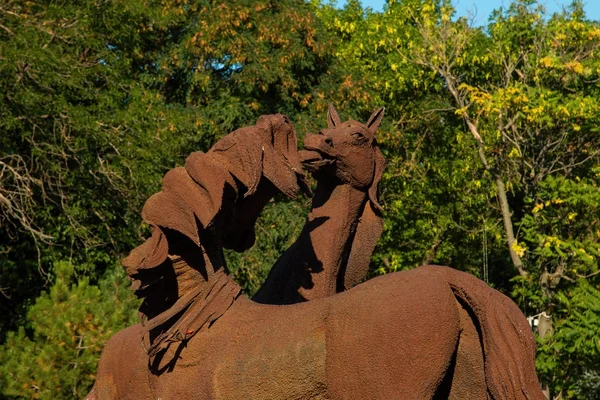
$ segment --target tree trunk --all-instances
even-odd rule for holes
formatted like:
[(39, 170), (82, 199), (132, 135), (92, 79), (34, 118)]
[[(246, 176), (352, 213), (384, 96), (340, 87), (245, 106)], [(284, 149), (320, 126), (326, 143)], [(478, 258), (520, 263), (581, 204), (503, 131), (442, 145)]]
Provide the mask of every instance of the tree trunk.
[[(551, 315), (544, 312), (540, 315), (538, 322), (538, 326), (537, 328), (540, 339), (543, 339), (552, 335), (554, 332)], [(550, 395), (551, 396), (549, 387), (546, 383), (542, 383), (542, 390), (547, 399), (551, 399)], [(558, 398), (562, 397), (559, 393)]]
[(511, 217), (511, 213), (508, 204), (505, 187), (501, 178), (498, 174), (496, 177), (496, 185), (498, 194), (498, 198), (500, 203), (504, 226), (507, 238), (509, 252), (514, 266), (522, 277), (527, 276), (527, 273), (519, 256), (513, 246), (516, 240), (515, 239)]
[[(473, 122), (469, 115), (464, 111), (463, 117), (470, 131), (477, 143), (479, 157), (485, 169), (494, 176), (497, 190), (498, 198), (500, 203), (502, 216), (506, 235), (509, 253), (514, 266), (522, 277), (527, 276), (527, 272), (524, 267), (523, 263), (513, 246), (516, 240), (515, 239), (511, 215), (506, 194), (506, 190), (499, 171), (495, 170), (489, 165), (485, 152), (484, 143), (482, 138), (478, 131), (477, 127)], [(449, 90), (460, 108), (465, 108), (466, 105), (459, 93), (455, 84), (456, 80), (448, 70), (439, 70), (438, 72), (443, 76), (447, 84)]]
[(468, 115), (465, 115), (464, 117), (470, 131), (477, 142), (478, 148), (478, 155), (483, 165), (488, 172), (492, 173), (495, 178), (498, 198), (501, 207), (501, 211), (506, 235), (509, 253), (514, 266), (522, 277), (527, 276), (527, 272), (524, 267), (523, 263), (513, 246), (516, 240), (514, 234), (513, 226), (504, 183), (498, 171), (494, 171), (488, 162), (484, 150), (484, 144), (476, 126), (473, 124)]

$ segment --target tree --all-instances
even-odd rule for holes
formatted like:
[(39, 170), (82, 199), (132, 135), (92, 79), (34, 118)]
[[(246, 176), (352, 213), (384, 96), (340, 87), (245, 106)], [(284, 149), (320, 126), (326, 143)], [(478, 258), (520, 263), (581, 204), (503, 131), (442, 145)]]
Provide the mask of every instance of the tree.
[[(482, 235), (496, 238), (496, 225), (487, 210), (490, 190), (486, 188), (487, 177), (480, 176), (478, 162), (468, 141), (463, 140), (461, 121), (447, 104), (445, 88), (435, 73), (408, 60), (406, 54), (418, 48), (421, 40), (412, 16), (421, 12), (422, 1), (405, 1), (401, 3), (391, 2), (384, 13), (364, 13), (356, 9), (358, 2), (349, 2), (347, 9), (329, 19), (329, 25), (344, 38), (338, 51), (341, 63), (369, 96), (355, 102), (360, 111), (381, 105), (386, 105), (386, 117), (378, 138), (389, 162), (383, 181), (383, 199), (386, 209), (385, 221), (386, 229), (374, 258), (375, 274), (411, 268), (424, 263), (443, 262), (468, 271), (482, 273), (480, 260)], [(483, 221), (490, 221), (483, 230), (481, 225)], [(490, 251), (495, 251), (491, 244)]]
[[(393, 128), (380, 139), (391, 162), (383, 182), (386, 209), (386, 230), (374, 259), (376, 272), (387, 272), (429, 262), (442, 263), (477, 274), (514, 298), (528, 316), (545, 312), (554, 323), (555, 334), (540, 341), (544, 354), (560, 359), (562, 364), (548, 363), (549, 357), (541, 358), (539, 366), (554, 396), (585, 397), (582, 387), (592, 387), (594, 362), (587, 356), (589, 349), (583, 345), (569, 346), (567, 338), (557, 330), (575, 323), (584, 337), (595, 329), (594, 322), (584, 323), (581, 315), (591, 315), (598, 286), (598, 260), (600, 238), (597, 234), (597, 198), (599, 154), (597, 110), (598, 37), (597, 24), (586, 20), (579, 1), (560, 13), (549, 17), (534, 1), (518, 1), (496, 12), (486, 28), (472, 28), (466, 19), (454, 19), (452, 5), (446, 1), (408, 0), (400, 2), (390, 0), (384, 13), (363, 13), (359, 22), (345, 22), (344, 13), (330, 24), (342, 31), (345, 38), (338, 53), (350, 70), (366, 78), (366, 87), (375, 92), (374, 99), (386, 105), (386, 115), (392, 119)], [(581, 299), (589, 295), (589, 309), (572, 311), (564, 300), (576, 295)], [(587, 290), (581, 289), (580, 279), (587, 279)], [(585, 307), (586, 301), (578, 301), (578, 307)]]
[(41, 295), (27, 311), (26, 324), (16, 332), (10, 332), (5, 343), (0, 348), (0, 385), (3, 395), (12, 398), (47, 399), (84, 398), (94, 381), (98, 359), (105, 343), (114, 333), (135, 322), (136, 316), (133, 310), (138, 302), (130, 291), (126, 276), (120, 268), (109, 272), (99, 282), (97, 286), (91, 285), (88, 278), (75, 276), (76, 268), (67, 262), (58, 262), (53, 269), (55, 276), (52, 287)]
[[(309, 5), (300, 0), (270, 1), (211, 2), (199, 1), (164, 1), (72, 2), (67, 5), (48, 3), (9, 2), (0, 11), (0, 37), (3, 49), (0, 64), (1, 109), (0, 134), (0, 217), (3, 223), (0, 232), (1, 308), (0, 339), (8, 327), (13, 327), (27, 300), (34, 298), (48, 282), (47, 276), (54, 262), (68, 258), (94, 280), (138, 243), (145, 232), (139, 217), (143, 202), (159, 188), (161, 175), (182, 162), (191, 151), (207, 150), (218, 138), (242, 126), (252, 124), (263, 113), (285, 112), (304, 130), (317, 126), (308, 106), (316, 94), (325, 91), (318, 88), (324, 75), (329, 77), (334, 40), (320, 26)], [(233, 259), (232, 270), (238, 265)]]

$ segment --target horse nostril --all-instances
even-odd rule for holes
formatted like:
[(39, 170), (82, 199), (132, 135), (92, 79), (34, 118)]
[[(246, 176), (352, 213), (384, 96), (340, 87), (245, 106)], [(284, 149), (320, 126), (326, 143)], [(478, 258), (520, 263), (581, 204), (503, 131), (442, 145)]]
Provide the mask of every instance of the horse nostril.
[(333, 145), (333, 141), (331, 137), (326, 134), (325, 133), (323, 130), (319, 130), (321, 131), (318, 131), (318, 135), (324, 137), (323, 140), (328, 146), (332, 146)]

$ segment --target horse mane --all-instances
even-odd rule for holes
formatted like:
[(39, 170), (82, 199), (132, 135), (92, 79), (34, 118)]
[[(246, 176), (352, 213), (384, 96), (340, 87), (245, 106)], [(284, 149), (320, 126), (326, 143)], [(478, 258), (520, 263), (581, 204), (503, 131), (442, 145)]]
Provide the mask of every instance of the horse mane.
[[(380, 108), (374, 112), (366, 124), (351, 119), (345, 122), (353, 126), (357, 126), (368, 129), (374, 137), (372, 143), (374, 154), (374, 161), (375, 161), (373, 178), (370, 186), (368, 189), (368, 196), (373, 210), (377, 215), (381, 216), (383, 212), (383, 208), (380, 203), (378, 188), (386, 166), (386, 161), (379, 147), (375, 134), (383, 117), (384, 108)], [(339, 122), (341, 125), (343, 122)]]
[(299, 189), (307, 190), (308, 185), (301, 166), (297, 152), (297, 141), (295, 129), (287, 117), (280, 114), (261, 116), (255, 125), (238, 129), (218, 141), (207, 153), (199, 152), (192, 153), (186, 160), (184, 167), (178, 167), (167, 172), (162, 181), (162, 190), (149, 198), (143, 207), (142, 214), (143, 219), (151, 228), (152, 234), (144, 243), (132, 250), (122, 263), (131, 277), (141, 270), (154, 268), (162, 264), (167, 258), (169, 251), (167, 232), (171, 230), (182, 234), (195, 244), (200, 245), (199, 228), (207, 229), (213, 225), (221, 211), (234, 204), (241, 196), (246, 197), (255, 193), (262, 178), (269, 180), (276, 188), (290, 197), (295, 197)]
[[(366, 124), (353, 120), (347, 121), (352, 125), (359, 126), (368, 130), (372, 136), (372, 145), (374, 153), (374, 159), (373, 178), (367, 192), (369, 201), (365, 203), (351, 242), (347, 261), (337, 277), (337, 286), (339, 291), (350, 289), (364, 280), (368, 273), (371, 256), (383, 231), (383, 208), (380, 203), (378, 188), (386, 166), (386, 161), (379, 147), (375, 134), (383, 118), (385, 109), (381, 107), (372, 113)], [(339, 115), (331, 103), (328, 112), (328, 124), (341, 124)]]

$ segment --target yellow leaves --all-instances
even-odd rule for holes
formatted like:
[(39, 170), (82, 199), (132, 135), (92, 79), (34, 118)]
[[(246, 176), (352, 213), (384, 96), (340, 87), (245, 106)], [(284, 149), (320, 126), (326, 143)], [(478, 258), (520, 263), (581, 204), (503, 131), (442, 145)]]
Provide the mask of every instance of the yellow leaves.
[(548, 56), (544, 57), (539, 60), (539, 64), (544, 68), (549, 68), (554, 66), (554, 60), (552, 57)]
[(425, 13), (429, 12), (434, 11), (434, 5), (430, 3), (426, 3), (422, 8), (422, 12)]
[(312, 95), (310, 94), (308, 94), (301, 99), (300, 103), (299, 103), (302, 108), (306, 108), (307, 107), (309, 103), (312, 98)]
[(455, 114), (461, 116), (466, 116), (466, 112), (468, 108), (468, 105), (467, 107), (459, 108), (455, 111)]
[(554, 204), (560, 204), (564, 203), (564, 200), (560, 199), (552, 199), (554, 200), (549, 200), (545, 202), (545, 206), (547, 207)]
[(581, 127), (579, 125), (575, 124), (574, 123), (572, 127), (575, 132), (579, 132), (581, 129)]
[(466, 90), (468, 92), (472, 90), (475, 90), (475, 87), (470, 85), (468, 85), (465, 83), (460, 83), (462, 84), (458, 85), (458, 90)]
[(577, 217), (578, 213), (576, 212), (572, 212), (568, 214), (568, 219), (571, 220), (572, 220)]
[(560, 42), (565, 40), (566, 38), (567, 40), (567, 36), (566, 34), (561, 32), (562, 33), (559, 33), (554, 37), (555, 41)]
[(508, 155), (509, 158), (517, 158), (521, 157), (521, 153), (519, 151), (516, 147), (513, 147), (511, 151)]
[(558, 107), (558, 110), (564, 114), (565, 116), (570, 117), (571, 115), (569, 111), (566, 107), (561, 105), (561, 106)]
[(564, 64), (565, 67), (568, 71), (573, 72), (577, 74), (583, 74), (584, 70), (583, 66), (580, 62), (576, 61), (572, 61)]
[(340, 32), (345, 33), (351, 34), (355, 32), (357, 27), (356, 23), (354, 22), (345, 22), (336, 17), (333, 24), (335, 28), (337, 28)]
[[(567, 27), (571, 30), (576, 31), (581, 31), (585, 29), (585, 25), (583, 22), (576, 20), (572, 20), (567, 23)], [(566, 35), (562, 33), (558, 34), (564, 36), (565, 39), (566, 37)]]
[[(489, 106), (492, 96), (488, 93), (478, 88), (462, 83), (464, 84), (459, 85), (459, 90), (463, 90), (467, 92), (471, 101), (475, 104), (481, 106)], [(489, 107), (487, 107), (487, 111), (489, 111)], [(462, 111), (466, 111), (466, 107), (465, 109)], [(459, 114), (458, 111), (457, 109), (457, 114)]]
[(536, 214), (537, 213), (545, 207), (548, 207), (552, 205), (556, 205), (564, 203), (564, 200), (557, 198), (558, 199), (549, 200), (544, 203), (538, 203), (534, 206), (532, 210), (532, 214)]
[(527, 249), (525, 245), (521, 246), (516, 239), (512, 244), (511, 248), (516, 252), (519, 257), (523, 257)]
[(552, 246), (553, 245), (557, 247), (559, 247), (560, 246), (562, 242), (558, 237), (552, 236), (546, 236), (544, 240), (544, 244), (543, 246), (544, 248), (548, 248)]
[(511, 86), (506, 89), (505, 88), (505, 93), (510, 96), (517, 95), (521, 94), (522, 92), (520, 87)]
[(600, 39), (600, 28), (593, 28), (588, 34), (588, 40)]
[(541, 117), (544, 111), (544, 107), (545, 106), (541, 105), (540, 106), (531, 108), (529, 107), (523, 107), (523, 112), (527, 115), (527, 119), (529, 122), (533, 122), (537, 120), (540, 116)]

